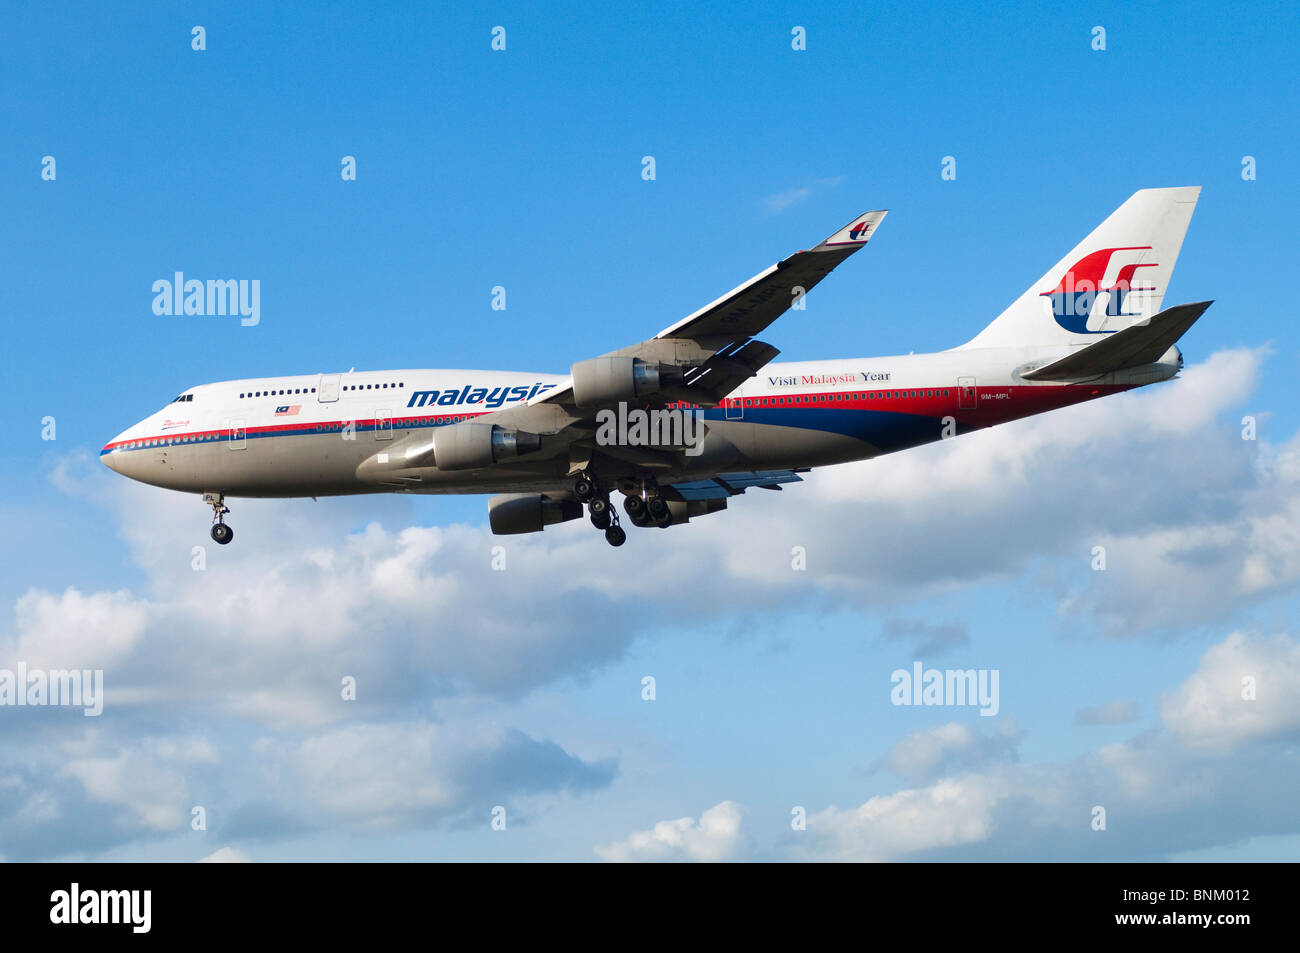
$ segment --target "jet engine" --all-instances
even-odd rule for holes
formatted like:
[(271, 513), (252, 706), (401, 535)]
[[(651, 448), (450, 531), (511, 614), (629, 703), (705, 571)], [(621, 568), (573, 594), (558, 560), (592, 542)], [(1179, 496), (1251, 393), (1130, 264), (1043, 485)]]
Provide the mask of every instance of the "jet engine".
[(540, 450), (540, 435), (484, 423), (467, 421), (434, 430), (433, 436), (433, 455), (436, 468), (446, 471), (488, 467), (505, 459)]
[(575, 500), (553, 498), (545, 494), (503, 494), (492, 497), (489, 503), (489, 521), (492, 532), (497, 535), (507, 535), (540, 532), (545, 526), (579, 518), (583, 513), (583, 505)]
[(574, 400), (578, 407), (606, 406), (623, 401), (632, 401), (639, 397), (659, 391), (661, 385), (659, 366), (631, 357), (600, 357), (575, 363), (571, 367)]

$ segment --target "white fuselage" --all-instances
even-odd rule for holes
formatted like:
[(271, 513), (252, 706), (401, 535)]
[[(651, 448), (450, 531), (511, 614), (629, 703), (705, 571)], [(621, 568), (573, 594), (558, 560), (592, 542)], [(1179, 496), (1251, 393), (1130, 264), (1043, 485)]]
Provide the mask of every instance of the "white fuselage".
[[(114, 438), (100, 453), (107, 466), (133, 479), (182, 491), (281, 497), (380, 492), (472, 493), (555, 488), (565, 485), (567, 468), (554, 461), (514, 461), (483, 468), (442, 473), (432, 469), (415, 485), (396, 487), (357, 475), (362, 464), (412, 435), (539, 400), (568, 379), (562, 374), (408, 369), (404, 370), (288, 376), (198, 385)], [(1160, 362), (1085, 383), (1033, 382), (1020, 378), (1021, 371), (1062, 355), (1061, 347), (961, 349), (926, 354), (847, 360), (769, 364), (716, 408), (698, 408), (714, 443), (701, 459), (682, 459), (681, 475), (720, 469), (805, 468), (862, 459), (942, 438), (945, 420), (960, 433), (1171, 377), (1178, 371), (1176, 348)]]

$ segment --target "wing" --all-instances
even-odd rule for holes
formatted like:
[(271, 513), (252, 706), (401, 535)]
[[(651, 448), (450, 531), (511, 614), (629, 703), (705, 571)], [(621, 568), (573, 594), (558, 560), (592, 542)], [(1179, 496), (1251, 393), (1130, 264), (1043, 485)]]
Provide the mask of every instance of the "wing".
[[(812, 249), (794, 253), (647, 341), (574, 364), (566, 382), (522, 406), (504, 409), (398, 449), (402, 467), (421, 467), (437, 457), (435, 442), (447, 444), (446, 457), (454, 454), (450, 444), (463, 433), (468, 441), (487, 441), (495, 427), (521, 433), (538, 444), (518, 458), (531, 461), (568, 454), (573, 472), (583, 467), (593, 454), (596, 414), (626, 401), (642, 406), (664, 407), (679, 404), (713, 407), (778, 354), (778, 349), (755, 338), (832, 271), (871, 239), (887, 212), (880, 210), (861, 214)], [(671, 468), (677, 457), (676, 451), (647, 449), (623, 461), (661, 470)]]
[(880, 210), (865, 213), (809, 251), (800, 251), (770, 267), (716, 300), (659, 333), (656, 339), (685, 338), (721, 348), (761, 333), (799, 298), (826, 277), (833, 269), (866, 244), (887, 213)]
[[(810, 250), (798, 252), (774, 264), (731, 291), (665, 329), (648, 341), (609, 353), (602, 358), (633, 358), (669, 370), (670, 386), (663, 391), (666, 399), (713, 406), (780, 353), (776, 347), (754, 339), (841, 263), (865, 245), (875, 233), (887, 210), (865, 212)], [(572, 376), (565, 384), (533, 399), (532, 404), (558, 404), (576, 407)]]

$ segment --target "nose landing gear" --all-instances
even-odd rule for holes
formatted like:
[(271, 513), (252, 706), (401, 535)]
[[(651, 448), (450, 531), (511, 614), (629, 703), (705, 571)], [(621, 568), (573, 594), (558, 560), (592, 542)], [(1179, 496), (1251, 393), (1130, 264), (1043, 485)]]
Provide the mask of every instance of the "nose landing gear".
[(233, 529), (224, 522), (224, 516), (231, 511), (224, 505), (224, 495), (219, 493), (207, 493), (203, 495), (203, 501), (213, 508), (213, 525), (210, 532), (211, 538), (219, 544), (225, 545), (231, 542), (234, 536)]

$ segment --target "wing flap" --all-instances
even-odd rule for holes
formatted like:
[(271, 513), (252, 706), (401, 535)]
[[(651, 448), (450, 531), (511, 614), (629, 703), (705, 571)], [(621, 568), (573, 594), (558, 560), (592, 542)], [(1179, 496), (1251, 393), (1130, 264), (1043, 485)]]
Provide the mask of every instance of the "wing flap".
[(720, 474), (715, 478), (667, 484), (683, 500), (721, 499), (742, 493), (748, 488), (755, 487), (776, 489), (783, 483), (802, 482), (802, 477), (792, 470), (772, 470), (766, 471), (737, 472)]

